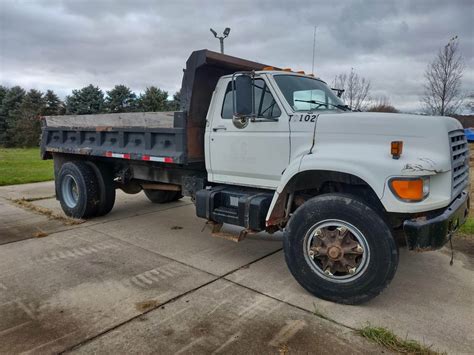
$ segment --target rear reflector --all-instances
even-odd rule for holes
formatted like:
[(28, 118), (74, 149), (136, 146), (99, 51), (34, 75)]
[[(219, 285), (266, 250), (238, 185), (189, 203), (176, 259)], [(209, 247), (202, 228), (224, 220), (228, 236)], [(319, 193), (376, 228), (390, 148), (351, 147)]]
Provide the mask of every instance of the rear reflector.
[(130, 159), (130, 154), (115, 153), (111, 152), (106, 152), (105, 155), (107, 157), (119, 158), (126, 159)]
[(147, 155), (143, 155), (142, 158), (142, 160), (148, 161), (152, 161), (168, 163), (173, 163), (173, 158), (169, 157), (156, 157)]

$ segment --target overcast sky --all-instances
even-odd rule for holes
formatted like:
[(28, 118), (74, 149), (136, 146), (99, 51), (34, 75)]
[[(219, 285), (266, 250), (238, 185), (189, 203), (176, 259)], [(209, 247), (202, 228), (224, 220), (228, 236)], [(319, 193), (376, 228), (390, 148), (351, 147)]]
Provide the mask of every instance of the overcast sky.
[(313, 28), (317, 26), (315, 73), (330, 83), (336, 74), (354, 69), (372, 82), (372, 96), (387, 95), (396, 107), (405, 110), (417, 110), (423, 89), (423, 74), (427, 64), (441, 47), (454, 35), (459, 35), (461, 50), (466, 64), (463, 80), (463, 90), (474, 92), (474, 0), (410, 0), (346, 1), (342, 0), (278, 1), (236, 0), (232, 1), (94, 0), (0, 0), (0, 84), (8, 86), (20, 85), (26, 88), (53, 89), (62, 97), (77, 89), (92, 83), (106, 90), (117, 84), (125, 84), (138, 93), (152, 84), (173, 93), (179, 89), (185, 60), (193, 50), (205, 48), (218, 51), (219, 43), (209, 31), (209, 26), (220, 32), (226, 27), (231, 27), (231, 32), (225, 43), (226, 53), (272, 65), (310, 71), (312, 58)]

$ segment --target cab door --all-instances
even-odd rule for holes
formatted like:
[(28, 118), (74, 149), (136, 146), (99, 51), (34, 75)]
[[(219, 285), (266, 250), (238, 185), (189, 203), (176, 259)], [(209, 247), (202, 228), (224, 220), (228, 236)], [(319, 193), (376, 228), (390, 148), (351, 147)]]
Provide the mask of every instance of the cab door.
[(283, 111), (281, 103), (274, 94), (265, 77), (256, 77), (253, 82), (255, 95), (254, 100), (255, 104), (254, 111), (257, 115), (255, 122), (249, 121), (245, 128), (238, 128), (232, 123), (233, 111), (233, 95), (231, 77), (221, 83), (214, 99), (216, 103), (208, 120), (207, 144), (209, 144), (208, 155), (208, 177), (211, 182), (260, 187), (274, 189), (278, 186), (281, 177), (289, 162), (289, 128), (287, 115)]

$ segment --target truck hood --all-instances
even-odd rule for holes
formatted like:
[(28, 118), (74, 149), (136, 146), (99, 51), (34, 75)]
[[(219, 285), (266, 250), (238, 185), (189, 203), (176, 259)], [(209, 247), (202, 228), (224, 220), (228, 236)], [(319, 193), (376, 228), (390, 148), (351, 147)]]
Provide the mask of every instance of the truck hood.
[(454, 118), (443, 116), (426, 116), (409, 114), (389, 113), (367, 112), (348, 112), (337, 114), (322, 114), (318, 116), (317, 131), (321, 133), (342, 132), (349, 134), (379, 135), (424, 137), (436, 134), (446, 135), (446, 133), (455, 130), (462, 129), (460, 122)]
[[(373, 162), (382, 164), (390, 159), (392, 163), (399, 166), (399, 170), (402, 174), (413, 175), (420, 173), (434, 174), (451, 170), (451, 151), (449, 133), (456, 130), (462, 130), (462, 125), (455, 118), (440, 116), (426, 116), (405, 114), (357, 112), (359, 113), (322, 114), (317, 118), (314, 140), (314, 149), (315, 153), (320, 148), (330, 154), (326, 149), (337, 150), (343, 149), (348, 158), (365, 157)], [(404, 141), (403, 152), (400, 160), (392, 160), (390, 153), (390, 141)]]

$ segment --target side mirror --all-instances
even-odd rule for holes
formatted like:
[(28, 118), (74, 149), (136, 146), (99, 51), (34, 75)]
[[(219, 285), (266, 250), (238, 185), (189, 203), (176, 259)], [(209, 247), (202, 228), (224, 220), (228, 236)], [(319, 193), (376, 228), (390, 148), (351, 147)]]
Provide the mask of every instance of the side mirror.
[(248, 75), (238, 75), (235, 79), (233, 84), (234, 86), (234, 116), (243, 117), (252, 115), (253, 111), (253, 78)]

